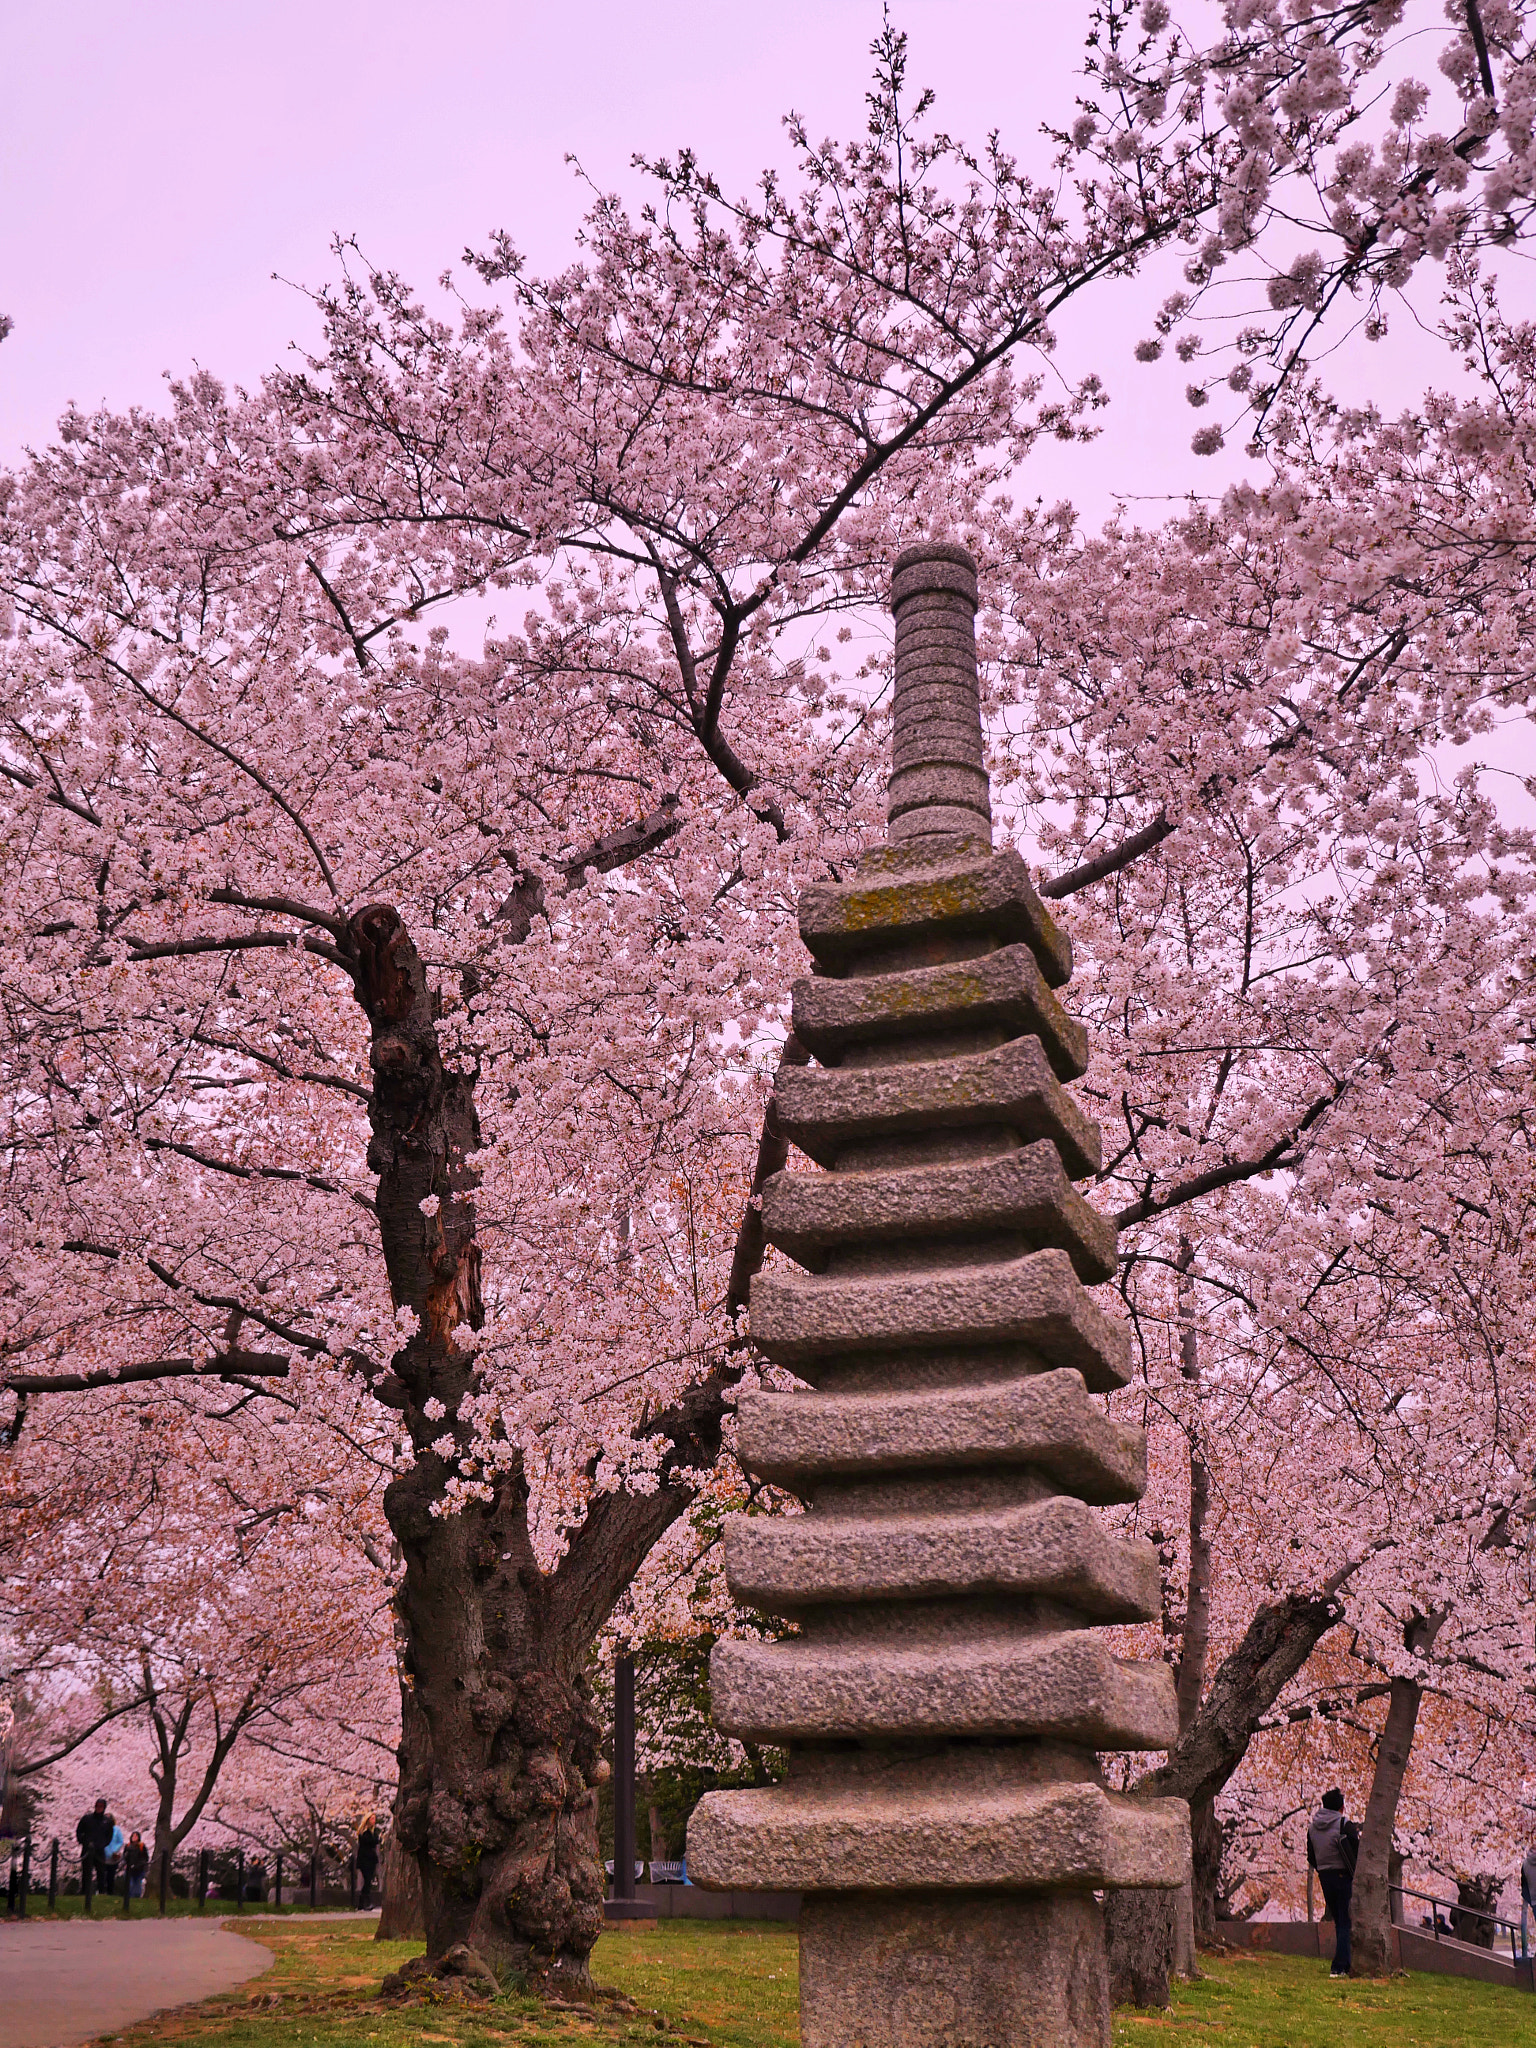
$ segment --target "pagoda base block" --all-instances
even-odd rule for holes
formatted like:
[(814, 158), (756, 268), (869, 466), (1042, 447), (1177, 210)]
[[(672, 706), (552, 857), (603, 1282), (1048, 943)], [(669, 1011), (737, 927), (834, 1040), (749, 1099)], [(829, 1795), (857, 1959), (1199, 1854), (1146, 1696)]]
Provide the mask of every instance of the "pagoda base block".
[(1111, 2029), (1102, 1908), (1091, 1896), (1026, 1897), (1012, 1892), (941, 1893), (817, 1893), (804, 1898), (799, 1926), (802, 2048), (1110, 2048)]

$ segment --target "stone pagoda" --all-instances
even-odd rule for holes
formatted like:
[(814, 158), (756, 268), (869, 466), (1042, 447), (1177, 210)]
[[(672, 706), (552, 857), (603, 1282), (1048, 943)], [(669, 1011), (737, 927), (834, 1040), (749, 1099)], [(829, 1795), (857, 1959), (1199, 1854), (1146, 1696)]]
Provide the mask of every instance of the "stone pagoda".
[(707, 1796), (689, 1825), (689, 1876), (706, 1887), (799, 1889), (803, 2048), (1108, 2048), (1110, 2033), (1101, 1891), (1111, 1887), (1177, 1888), (1188, 1869), (1188, 1812), (1180, 1801), (1134, 1802), (1105, 1790), (1096, 1751), (1165, 1749), (1177, 1736), (1170, 1669), (1124, 1659), (1103, 1625), (1156, 1618), (1161, 1594), (1153, 1547), (1108, 1535), (1093, 1506), (1136, 1500), (1146, 1482), (1143, 1434), (1110, 1422), (1095, 1397), (1127, 1382), (1129, 1334), (1089, 1293), (1115, 1273), (1115, 1231), (1073, 1187), (1100, 1163), (1100, 1134), (1064, 1088), (1086, 1067), (1087, 1036), (1055, 997), (1072, 972), (1071, 944), (1043, 907), (1016, 851), (993, 852), (975, 656), (976, 564), (962, 547), (924, 544), (895, 563), (896, 673), (887, 844), (864, 854), (852, 881), (805, 889), (799, 926), (817, 972), (793, 988), (793, 1028), (819, 1064), (779, 1075), (779, 1122), (821, 1172), (780, 1172), (763, 1193), (764, 1234), (803, 1271), (762, 1273), (751, 1288), (751, 1334), (762, 1352), (809, 1384), (806, 1391), (745, 1393), (738, 1412), (743, 1465), (804, 1501), (804, 1515), (736, 1517), (725, 1532), (727, 1581), (740, 1602), (799, 1624), (787, 1640), (721, 1642), (712, 1659), (713, 1716), (724, 1732), (789, 1751), (782, 1785)]

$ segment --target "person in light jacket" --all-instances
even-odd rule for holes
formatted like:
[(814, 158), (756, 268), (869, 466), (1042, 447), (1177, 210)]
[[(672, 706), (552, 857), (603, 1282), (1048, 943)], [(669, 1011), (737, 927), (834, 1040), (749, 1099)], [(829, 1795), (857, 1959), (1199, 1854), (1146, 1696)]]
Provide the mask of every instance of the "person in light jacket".
[(1308, 1828), (1307, 1851), (1309, 1864), (1317, 1870), (1327, 1910), (1334, 1923), (1336, 1939), (1331, 1974), (1338, 1977), (1350, 1974), (1350, 1907), (1354, 1872), (1358, 1856), (1359, 1827), (1345, 1817), (1343, 1792), (1335, 1786), (1323, 1795), (1321, 1810), (1313, 1818)]

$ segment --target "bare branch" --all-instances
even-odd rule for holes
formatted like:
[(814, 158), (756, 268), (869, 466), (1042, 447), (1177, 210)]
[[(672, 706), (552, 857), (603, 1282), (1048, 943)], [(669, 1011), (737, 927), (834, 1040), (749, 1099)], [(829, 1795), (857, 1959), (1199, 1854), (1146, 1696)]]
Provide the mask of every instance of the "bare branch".
[(241, 1179), (269, 1179), (300, 1183), (320, 1192), (340, 1196), (358, 1206), (371, 1215), (376, 1213), (375, 1203), (359, 1191), (347, 1189), (315, 1173), (266, 1165), (253, 1165), (223, 1160), (181, 1143), (150, 1137), (142, 1140), (147, 1150), (169, 1152), (214, 1171)]
[(1161, 810), (1155, 819), (1108, 851), (1059, 876), (1040, 882), (1037, 893), (1044, 899), (1059, 900), (1088, 887), (1125, 867), (1172, 835), (1177, 828)]
[(227, 1384), (239, 1384), (243, 1379), (288, 1377), (291, 1362), (283, 1355), (260, 1352), (230, 1351), (200, 1362), (189, 1357), (167, 1358), (73, 1373), (0, 1375), (0, 1390), (23, 1395), (88, 1391), (96, 1388), (190, 1376), (215, 1378)]

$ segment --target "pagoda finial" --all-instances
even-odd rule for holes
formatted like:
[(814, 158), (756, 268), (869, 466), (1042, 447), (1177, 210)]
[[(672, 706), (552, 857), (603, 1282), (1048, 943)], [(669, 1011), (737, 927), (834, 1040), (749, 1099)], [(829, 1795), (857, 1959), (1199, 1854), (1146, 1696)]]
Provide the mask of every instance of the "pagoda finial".
[(896, 844), (929, 838), (983, 838), (990, 844), (991, 818), (980, 709), (974, 622), (978, 602), (977, 565), (968, 550), (954, 543), (926, 542), (903, 551), (895, 563), (890, 597), (896, 628), (892, 771), (888, 791), (888, 840)]

